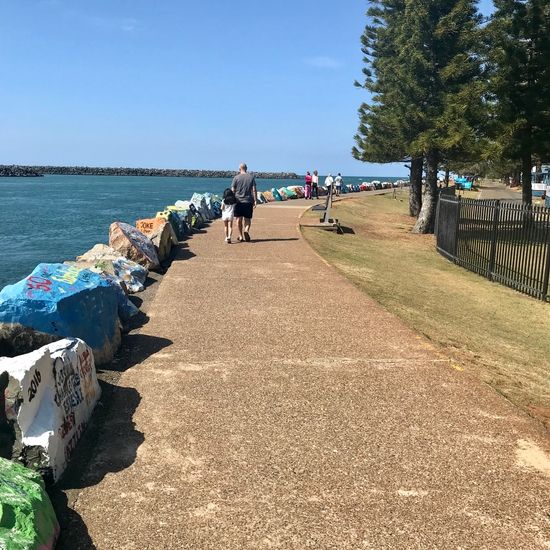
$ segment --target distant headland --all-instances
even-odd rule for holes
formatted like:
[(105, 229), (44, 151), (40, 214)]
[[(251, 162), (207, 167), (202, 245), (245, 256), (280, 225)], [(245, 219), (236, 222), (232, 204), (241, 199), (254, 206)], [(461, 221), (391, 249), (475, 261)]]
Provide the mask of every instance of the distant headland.
[[(191, 177), (214, 178), (232, 178), (235, 174), (237, 170), (229, 170), (225, 171), (217, 170), (160, 169), (156, 168), (130, 168), (120, 167), (116, 168), (102, 167), (74, 166), (30, 166), (8, 165), (0, 165), (0, 177), (38, 177), (46, 174), (57, 175), (87, 175), (110, 176), (147, 176), (170, 177)], [(300, 177), (296, 173), (290, 172), (253, 172), (257, 178), (268, 179), (297, 179)]]

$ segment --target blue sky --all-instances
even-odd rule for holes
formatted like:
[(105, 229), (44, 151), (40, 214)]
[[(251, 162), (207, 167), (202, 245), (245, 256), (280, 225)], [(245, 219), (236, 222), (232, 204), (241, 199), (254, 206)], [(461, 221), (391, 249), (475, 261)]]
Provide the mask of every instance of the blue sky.
[[(256, 0), (156, 0), (3, 0), (0, 10), (0, 70), (3, 77), (0, 89), (0, 163), (233, 169), (244, 159), (252, 170), (341, 172), (350, 175), (407, 175), (407, 170), (400, 165), (366, 165), (353, 160), (350, 153), (357, 124), (357, 109), (365, 93), (353, 87), (353, 81), (360, 78), (362, 65), (359, 39), (365, 23), (366, 1), (282, 0), (273, 3)], [(481, 7), (486, 12), (491, 0), (483, 0)]]

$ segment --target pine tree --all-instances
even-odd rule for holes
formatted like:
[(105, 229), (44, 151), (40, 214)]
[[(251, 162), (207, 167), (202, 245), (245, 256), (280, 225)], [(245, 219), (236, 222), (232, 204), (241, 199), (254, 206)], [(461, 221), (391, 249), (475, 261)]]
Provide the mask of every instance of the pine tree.
[(480, 123), (484, 110), (481, 74), (480, 41), (479, 26), (481, 19), (472, 0), (406, 0), (405, 23), (400, 38), (400, 56), (403, 67), (402, 74), (406, 88), (411, 89), (417, 95), (422, 91), (424, 95), (422, 103), (416, 107), (425, 127), (417, 136), (411, 145), (412, 150), (422, 150), (426, 159), (426, 184), (421, 211), (413, 231), (420, 233), (433, 232), (437, 199), (437, 175), (440, 164), (447, 155), (455, 159), (462, 153), (471, 153), (481, 137)]
[(550, 5), (548, 0), (495, 0), (496, 10), (488, 27), (488, 34), (491, 45), (489, 57), (492, 69), (490, 82), (495, 101), (495, 136), (501, 147), (503, 157), (520, 162), (522, 175), (522, 199), (525, 204), (532, 204), (531, 172), (534, 154), (547, 159), (550, 155)]
[(370, 161), (399, 160), (407, 157), (416, 162), (421, 176), (422, 160), (426, 165), (426, 184), (421, 208), (414, 231), (421, 233), (433, 232), (437, 199), (437, 175), (440, 164), (467, 154), (469, 159), (475, 158), (482, 135), (481, 122), (484, 116), (484, 85), (481, 79), (481, 45), (479, 27), (481, 18), (476, 9), (474, 0), (375, 0), (368, 12), (372, 21), (363, 34), (363, 51), (365, 55), (365, 88), (373, 94), (371, 101), (360, 108), (361, 123), (353, 156)]
[(364, 82), (356, 85), (365, 89), (372, 94), (370, 102), (364, 102), (359, 109), (360, 124), (355, 139), (356, 145), (352, 150), (352, 155), (359, 160), (367, 162), (410, 162), (410, 172), (411, 190), (409, 202), (409, 211), (412, 216), (417, 216), (420, 211), (422, 198), (422, 171), (423, 159), (420, 153), (411, 152), (408, 147), (417, 130), (409, 112), (410, 98), (404, 97), (399, 86), (399, 73), (398, 52), (396, 48), (399, 29), (403, 23), (402, 16), (405, 6), (405, 0), (373, 0), (367, 13), (369, 21), (361, 38), (364, 66), (363, 70)]

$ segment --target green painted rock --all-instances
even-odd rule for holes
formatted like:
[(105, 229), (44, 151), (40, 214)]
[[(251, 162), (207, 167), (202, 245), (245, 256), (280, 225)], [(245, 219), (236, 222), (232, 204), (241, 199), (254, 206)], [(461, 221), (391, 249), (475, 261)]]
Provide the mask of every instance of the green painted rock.
[(4, 550), (46, 550), (54, 548), (59, 532), (59, 525), (49, 498), (45, 491), (43, 482), (39, 474), (16, 463), (0, 458), (0, 548)]

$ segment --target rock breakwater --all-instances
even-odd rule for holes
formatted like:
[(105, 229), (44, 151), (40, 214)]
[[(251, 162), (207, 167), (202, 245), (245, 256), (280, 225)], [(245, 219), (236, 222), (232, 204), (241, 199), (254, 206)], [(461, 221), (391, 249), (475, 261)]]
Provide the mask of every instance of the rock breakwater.
[[(107, 176), (133, 176), (166, 177), (186, 177), (209, 178), (231, 178), (237, 173), (233, 170), (210, 170), (176, 169), (142, 168), (116, 167), (63, 166), (0, 166), (0, 175), (7, 175), (14, 176), (33, 175), (38, 176), (47, 174), (52, 175), (84, 175)], [(254, 174), (257, 178), (264, 179), (297, 179), (300, 177), (296, 173), (290, 172), (255, 172)], [(6, 170), (6, 174), (2, 174), (2, 170)]]

